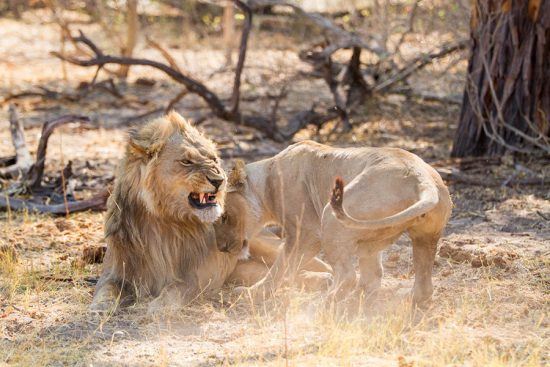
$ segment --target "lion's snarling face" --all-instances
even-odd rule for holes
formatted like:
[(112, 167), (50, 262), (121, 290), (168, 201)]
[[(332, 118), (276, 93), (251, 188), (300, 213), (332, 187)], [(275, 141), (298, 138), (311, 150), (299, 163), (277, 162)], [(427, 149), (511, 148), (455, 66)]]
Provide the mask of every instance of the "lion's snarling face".
[(214, 221), (222, 214), (226, 188), (226, 177), (221, 165), (214, 144), (174, 111), (166, 117), (151, 122), (140, 129), (130, 133), (129, 158), (139, 165), (140, 175), (140, 190), (139, 195), (148, 211), (152, 214), (164, 218), (168, 217), (177, 220), (184, 220), (189, 217), (190, 213), (203, 222), (210, 223)]

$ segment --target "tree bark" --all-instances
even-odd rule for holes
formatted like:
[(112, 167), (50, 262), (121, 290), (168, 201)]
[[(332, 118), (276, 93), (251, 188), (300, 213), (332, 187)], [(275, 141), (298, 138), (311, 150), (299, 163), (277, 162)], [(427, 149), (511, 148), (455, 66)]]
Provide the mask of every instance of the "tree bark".
[(550, 154), (550, 0), (527, 0), (523, 1), (501, 0), (476, 0), (472, 2), (471, 27), (472, 51), (470, 58), (461, 114), (451, 154), (455, 157), (494, 155), (501, 155), (507, 151), (530, 153), (537, 149)]

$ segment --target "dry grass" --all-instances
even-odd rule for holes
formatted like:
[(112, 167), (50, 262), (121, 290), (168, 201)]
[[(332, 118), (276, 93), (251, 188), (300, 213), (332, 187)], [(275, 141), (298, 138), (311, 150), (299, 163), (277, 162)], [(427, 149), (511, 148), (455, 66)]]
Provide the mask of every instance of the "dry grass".
[[(159, 318), (145, 316), (145, 305), (139, 304), (119, 314), (97, 319), (85, 313), (94, 286), (85, 280), (99, 273), (98, 265), (87, 265), (83, 268), (73, 265), (84, 245), (100, 242), (101, 215), (81, 214), (62, 222), (72, 230), (59, 231), (59, 219), (35, 215), (13, 214), (1, 221), (1, 232), (17, 250), (17, 257), (4, 253), (0, 257), (0, 360), (11, 365), (137, 365), (328, 365), (401, 365), (429, 366), (452, 365), (497, 366), (543, 366), (548, 359), (548, 254), (541, 256), (525, 253), (508, 268), (502, 269), (496, 266), (473, 268), (468, 264), (456, 264), (439, 257), (435, 273), (436, 294), (429, 310), (413, 313), (405, 293), (412, 281), (408, 263), (409, 249), (400, 244), (392, 247), (386, 263), (388, 271), (382, 291), (377, 300), (369, 303), (340, 305), (335, 309), (326, 303), (321, 294), (309, 294), (293, 290), (284, 291), (275, 299), (255, 304), (246, 299), (223, 305), (217, 300), (202, 300), (178, 313)], [(225, 290), (219, 297), (231, 298), (230, 290)], [(401, 255), (397, 268), (392, 263), (397, 255)]]

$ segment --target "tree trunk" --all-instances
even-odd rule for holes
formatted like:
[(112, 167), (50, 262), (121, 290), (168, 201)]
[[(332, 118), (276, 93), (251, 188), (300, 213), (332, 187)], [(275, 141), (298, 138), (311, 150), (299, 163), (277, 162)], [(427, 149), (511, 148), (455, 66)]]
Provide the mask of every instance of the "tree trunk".
[(470, 58), (461, 114), (451, 154), (455, 157), (490, 155), (500, 155), (507, 151), (523, 152), (528, 153), (537, 148), (550, 154), (550, 0), (473, 0), (472, 4), (471, 27), (472, 53)]
[[(137, 8), (138, 0), (127, 0), (126, 5), (127, 5), (126, 24), (127, 28), (126, 37), (126, 42), (122, 48), (121, 53), (123, 57), (132, 57), (133, 51), (136, 45), (137, 41), (137, 35), (139, 27), (139, 18)], [(127, 78), (130, 66), (128, 65), (121, 65), (118, 71), (117, 70), (117, 75), (122, 78)]]
[(225, 51), (226, 65), (229, 66), (232, 64), (232, 53), (234, 46), (235, 33), (234, 10), (234, 6), (232, 1), (227, 1), (227, 2), (224, 8), (223, 17), (223, 21), (222, 25), (223, 29), (223, 39), (224, 45), (226, 49)]

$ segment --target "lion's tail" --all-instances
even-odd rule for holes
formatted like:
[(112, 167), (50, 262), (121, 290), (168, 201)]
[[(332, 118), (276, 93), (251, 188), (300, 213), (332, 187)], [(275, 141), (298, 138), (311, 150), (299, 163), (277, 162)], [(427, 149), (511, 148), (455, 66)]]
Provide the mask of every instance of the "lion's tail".
[(414, 204), (400, 212), (390, 216), (381, 219), (371, 220), (362, 220), (351, 217), (343, 207), (344, 182), (342, 178), (337, 177), (335, 181), (330, 203), (334, 214), (341, 223), (346, 227), (351, 228), (375, 230), (400, 224), (417, 217), (433, 209), (439, 203), (439, 196), (438, 191), (435, 185), (431, 183), (424, 184), (420, 194), (420, 199)]

